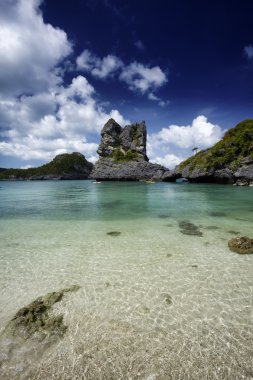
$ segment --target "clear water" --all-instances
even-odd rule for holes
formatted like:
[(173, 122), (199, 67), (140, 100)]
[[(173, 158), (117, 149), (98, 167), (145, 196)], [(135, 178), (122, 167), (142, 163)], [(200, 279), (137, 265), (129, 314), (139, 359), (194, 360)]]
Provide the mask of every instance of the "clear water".
[[(246, 235), (252, 237), (253, 217), (253, 188), (240, 188), (231, 186), (128, 182), (107, 182), (96, 184), (90, 181), (0, 182), (0, 333), (18, 309), (44, 294), (75, 284), (82, 286), (79, 291), (68, 295), (54, 307), (54, 313), (63, 313), (68, 330), (64, 338), (50, 347), (43, 347), (43, 351), (32, 343), (30, 347), (18, 347), (0, 370), (0, 379), (144, 379), (148, 380), (173, 379), (253, 379), (253, 255), (239, 255), (230, 251), (226, 244), (231, 237)], [(179, 226), (179, 221), (188, 221), (197, 225), (203, 236), (183, 235)], [(122, 232), (117, 236), (106, 235), (113, 231)], [(0, 344), (0, 348), (5, 356), (8, 349)]]

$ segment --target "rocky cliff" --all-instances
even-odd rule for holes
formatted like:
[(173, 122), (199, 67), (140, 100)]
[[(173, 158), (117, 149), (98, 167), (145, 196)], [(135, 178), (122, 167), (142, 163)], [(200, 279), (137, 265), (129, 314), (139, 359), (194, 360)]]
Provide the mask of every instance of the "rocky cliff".
[(111, 118), (105, 125), (101, 132), (101, 142), (98, 149), (99, 159), (96, 163), (90, 177), (99, 180), (129, 180), (150, 179), (161, 180), (162, 176), (169, 170), (160, 165), (149, 163), (146, 153), (146, 146), (147, 132), (145, 122), (136, 123), (122, 127)]
[(0, 180), (21, 180), (25, 179), (34, 180), (53, 180), (76, 179), (84, 179), (88, 178), (93, 168), (93, 164), (89, 162), (85, 159), (85, 156), (77, 152), (70, 154), (62, 154), (58, 155), (50, 162), (42, 166), (36, 168), (22, 169), (8, 169), (0, 172)]
[(178, 178), (182, 177), (186, 178), (190, 181), (197, 182), (234, 183), (237, 185), (253, 185), (253, 120), (249, 119), (240, 123), (235, 127), (228, 130), (224, 135), (223, 139), (207, 150), (201, 151), (184, 161), (176, 167), (176, 169), (164, 175), (163, 179), (166, 181), (174, 181)]

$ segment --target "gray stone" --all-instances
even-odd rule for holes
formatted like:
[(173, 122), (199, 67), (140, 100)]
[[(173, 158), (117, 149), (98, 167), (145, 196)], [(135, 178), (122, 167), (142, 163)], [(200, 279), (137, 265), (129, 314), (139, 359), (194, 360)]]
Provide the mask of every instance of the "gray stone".
[(97, 180), (143, 180), (151, 178), (155, 180), (161, 180), (163, 176), (167, 169), (160, 165), (151, 163), (145, 161), (141, 161), (115, 162), (113, 158), (103, 158), (98, 160), (91, 174), (91, 177)]
[(243, 166), (238, 169), (234, 174), (237, 179), (242, 179), (253, 180), (253, 164), (251, 164), (247, 166)]
[(169, 174), (169, 170), (162, 166), (157, 164), (149, 163), (146, 153), (146, 146), (147, 132), (145, 122), (128, 125), (123, 128), (112, 119), (110, 119), (103, 128), (101, 134), (101, 142), (98, 149), (99, 159), (96, 163), (91, 173), (90, 177), (97, 180), (145, 180), (150, 179), (157, 180), (161, 180), (165, 173)]

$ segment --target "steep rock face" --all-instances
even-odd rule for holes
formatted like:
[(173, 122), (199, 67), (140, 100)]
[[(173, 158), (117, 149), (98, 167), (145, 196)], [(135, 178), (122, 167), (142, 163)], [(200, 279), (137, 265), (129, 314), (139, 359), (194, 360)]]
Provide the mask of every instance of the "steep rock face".
[(178, 178), (182, 177), (186, 178), (190, 181), (197, 182), (234, 183), (237, 185), (253, 185), (253, 120), (246, 120), (226, 132), (223, 139), (207, 150), (201, 151), (184, 161), (173, 170), (164, 180), (169, 181), (174, 181)]
[(134, 154), (136, 159), (143, 160), (143, 159), (147, 161), (146, 152), (146, 137), (147, 133), (146, 129), (145, 122), (128, 125), (123, 128), (117, 123), (113, 119), (109, 119), (103, 128), (101, 132), (101, 142), (97, 152), (100, 157), (111, 157), (118, 154), (118, 152), (122, 152), (122, 158), (127, 152), (131, 152), (133, 156)]
[(91, 177), (100, 180), (133, 180), (148, 179), (161, 180), (162, 177), (167, 170), (167, 169), (160, 165), (151, 163), (143, 161), (115, 162), (113, 158), (105, 158), (99, 160), (96, 164), (91, 174)]
[(152, 178), (157, 180), (161, 180), (162, 176), (169, 170), (160, 165), (149, 163), (146, 153), (146, 146), (147, 132), (145, 122), (136, 123), (122, 127), (112, 119), (110, 119), (103, 128), (101, 134), (101, 142), (97, 151), (100, 157), (96, 163), (90, 177), (101, 180), (135, 180)]
[(22, 169), (8, 169), (0, 173), (0, 179), (15, 180), (29, 179), (30, 180), (52, 180), (75, 179), (84, 179), (88, 178), (93, 168), (93, 164), (89, 162), (85, 159), (85, 156), (77, 152), (70, 154), (66, 154), (68, 153), (58, 155), (50, 162), (42, 166), (36, 168)]

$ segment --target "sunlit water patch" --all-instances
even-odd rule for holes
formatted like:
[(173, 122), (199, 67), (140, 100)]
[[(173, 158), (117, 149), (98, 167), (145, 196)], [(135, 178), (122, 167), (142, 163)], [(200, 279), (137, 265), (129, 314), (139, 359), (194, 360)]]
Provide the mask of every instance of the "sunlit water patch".
[(155, 184), (114, 182), (95, 184), (90, 181), (46, 182), (2, 182), (0, 192), (0, 217), (1, 239), (0, 268), (0, 328), (3, 333), (6, 325), (19, 309), (44, 294), (78, 284), (82, 289), (68, 295), (54, 306), (54, 314), (63, 314), (65, 324), (68, 328), (63, 338), (40, 351), (34, 341), (17, 351), (11, 342), (0, 342), (2, 352), (0, 374), (0, 379), (147, 379), (253, 379), (253, 333), (253, 255), (239, 255), (230, 251), (227, 246), (228, 240), (236, 236), (252, 236), (253, 216), (253, 189), (228, 186), (159, 183)]

